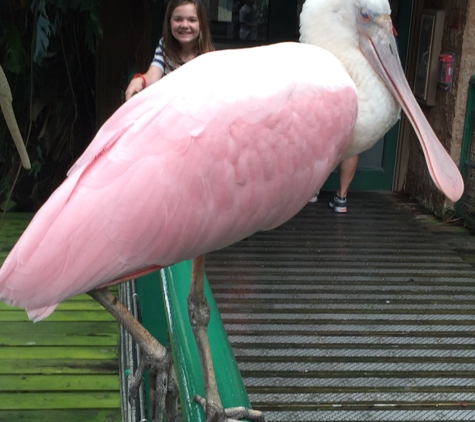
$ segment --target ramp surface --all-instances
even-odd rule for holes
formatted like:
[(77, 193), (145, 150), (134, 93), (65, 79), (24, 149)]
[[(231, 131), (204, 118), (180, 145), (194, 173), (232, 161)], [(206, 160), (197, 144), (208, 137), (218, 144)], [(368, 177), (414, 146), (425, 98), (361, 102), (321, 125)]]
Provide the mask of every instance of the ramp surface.
[(347, 421), (440, 421), (455, 422), (475, 420), (475, 275), (474, 261), (475, 243), (473, 232), (452, 224), (442, 223), (403, 197), (394, 193), (350, 193), (348, 214), (338, 216), (328, 206), (329, 195), (321, 197), (316, 204), (308, 204), (302, 212), (288, 223), (270, 232), (259, 233), (229, 248), (208, 255), (206, 270), (227, 331), (254, 408), (264, 410), (268, 422), (310, 421), (314, 422)]

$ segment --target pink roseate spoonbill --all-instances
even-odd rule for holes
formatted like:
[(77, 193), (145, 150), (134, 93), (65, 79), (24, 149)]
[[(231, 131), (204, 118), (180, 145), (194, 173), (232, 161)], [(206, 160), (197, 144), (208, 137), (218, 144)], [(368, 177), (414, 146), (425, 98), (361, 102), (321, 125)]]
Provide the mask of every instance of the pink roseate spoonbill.
[(131, 333), (141, 347), (148, 365), (161, 374), (157, 379), (156, 415), (160, 415), (164, 398), (158, 392), (168, 377), (166, 350), (145, 331), (109, 292), (106, 287), (185, 259), (194, 258), (189, 302), (190, 318), (200, 352), (206, 387), (206, 398), (196, 397), (206, 411), (206, 421), (234, 421), (243, 417), (264, 420), (258, 411), (223, 408), (216, 387), (206, 331), (209, 314), (203, 291), (204, 254), (231, 244), (261, 230), (271, 230), (294, 216), (321, 186), (343, 157), (356, 154), (368, 148), (394, 124), (402, 106), (410, 118), (419, 136), (434, 182), (453, 202), (461, 196), (464, 184), (457, 168), (437, 139), (411, 94), (398, 59), (387, 0), (306, 0), (301, 17), (302, 44), (286, 43), (256, 48), (208, 53), (195, 59), (129, 100), (105, 123), (89, 147), (70, 170), (68, 177), (38, 212), (0, 269), (0, 298), (9, 304), (25, 308), (30, 318), (37, 321), (47, 317), (61, 301), (85, 291), (106, 307)]
[(26, 148), (17, 123), (12, 105), (12, 94), (5, 73), (0, 65), (0, 107), (15, 144), (19, 153), (22, 164), (25, 169), (30, 169), (31, 167), (30, 161), (27, 153)]

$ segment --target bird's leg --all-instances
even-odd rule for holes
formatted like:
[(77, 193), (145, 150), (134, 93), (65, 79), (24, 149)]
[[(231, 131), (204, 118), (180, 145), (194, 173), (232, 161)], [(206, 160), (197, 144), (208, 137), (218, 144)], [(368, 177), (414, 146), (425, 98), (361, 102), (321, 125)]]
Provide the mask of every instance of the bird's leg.
[[(168, 378), (168, 387), (165, 404), (166, 414), (166, 422), (175, 422), (178, 414), (178, 402), (179, 392), (177, 380), (174, 366), (173, 363), (170, 367)], [(170, 355), (171, 357), (171, 350)]]
[[(150, 361), (148, 365), (149, 369), (150, 401), (151, 416), (153, 421), (162, 421), (163, 411), (165, 408), (166, 422), (175, 422), (177, 417), (178, 411), (177, 400), (178, 402), (178, 389), (176, 381), (176, 377), (172, 363), (170, 349), (167, 352), (167, 362), (156, 364)], [(134, 376), (135, 380), (141, 382), (143, 373), (138, 370)], [(135, 396), (138, 393), (134, 392)]]
[(204, 380), (206, 395), (206, 399), (197, 395), (194, 399), (202, 406), (206, 414), (206, 422), (238, 422), (238, 419), (246, 418), (258, 422), (265, 422), (264, 415), (260, 412), (242, 407), (236, 408), (224, 409), (219, 394), (212, 359), (208, 333), (208, 326), (210, 318), (210, 307), (206, 299), (204, 292), (204, 277), (205, 255), (201, 255), (193, 260), (192, 269), (192, 277), (190, 291), (188, 298), (188, 308), (190, 323), (197, 343)]
[(215, 409), (216, 412), (222, 412), (222, 405), (217, 386), (207, 331), (210, 318), (210, 307), (204, 295), (204, 268), (205, 256), (201, 255), (193, 260), (192, 267), (192, 277), (188, 301), (188, 310), (190, 323), (196, 340), (203, 374), (207, 400), (207, 405), (205, 409), (207, 416)]
[(154, 422), (158, 422), (162, 420), (162, 416), (165, 409), (170, 410), (170, 416), (167, 415), (167, 422), (173, 422), (176, 415), (176, 404), (170, 403), (174, 396), (175, 402), (177, 397), (174, 371), (170, 352), (151, 335), (135, 318), (117, 298), (106, 288), (88, 292), (88, 294), (103, 306), (129, 333), (141, 349), (142, 359), (131, 385), (129, 399), (133, 399), (136, 395), (140, 384), (142, 380), (144, 371), (148, 366), (150, 377), (151, 418)]

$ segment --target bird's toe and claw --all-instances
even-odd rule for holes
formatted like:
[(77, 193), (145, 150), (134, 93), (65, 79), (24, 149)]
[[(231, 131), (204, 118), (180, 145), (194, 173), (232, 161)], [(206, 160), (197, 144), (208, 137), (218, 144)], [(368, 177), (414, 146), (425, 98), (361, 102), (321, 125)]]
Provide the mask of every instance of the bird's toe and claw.
[(150, 401), (151, 417), (153, 421), (162, 421), (163, 412), (165, 411), (167, 422), (175, 422), (178, 412), (178, 389), (170, 350), (167, 350), (166, 359), (148, 354), (143, 355), (139, 366), (131, 381), (129, 388), (129, 402), (133, 405), (144, 377), (145, 370), (149, 368)]
[(164, 410), (167, 415), (167, 422), (175, 422), (177, 410), (177, 390), (175, 373), (173, 368), (171, 351), (158, 342), (140, 323), (122, 303), (106, 287), (88, 292), (90, 296), (107, 309), (130, 334), (142, 351), (140, 364), (129, 385), (129, 401), (133, 407), (143, 378), (144, 372), (148, 367), (150, 376), (150, 406), (153, 422), (161, 422)]
[(205, 398), (195, 394), (194, 400), (200, 405), (207, 416), (206, 422), (238, 422), (243, 419), (246, 419), (257, 422), (265, 422), (265, 418), (262, 412), (244, 407), (243, 406), (224, 409), (222, 406), (212, 402), (208, 402)]

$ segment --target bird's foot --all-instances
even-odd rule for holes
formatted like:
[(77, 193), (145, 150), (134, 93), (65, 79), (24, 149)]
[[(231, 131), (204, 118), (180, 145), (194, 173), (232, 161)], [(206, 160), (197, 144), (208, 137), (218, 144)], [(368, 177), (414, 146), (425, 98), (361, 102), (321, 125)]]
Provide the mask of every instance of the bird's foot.
[(143, 380), (144, 371), (149, 368), (150, 400), (151, 417), (154, 422), (162, 421), (162, 416), (165, 409), (166, 413), (166, 422), (175, 422), (177, 415), (178, 391), (172, 359), (171, 351), (168, 349), (165, 357), (161, 356), (155, 356), (152, 354), (143, 354), (140, 364), (132, 379), (129, 389), (129, 401), (133, 404)]
[(243, 407), (243, 406), (225, 409), (221, 406), (211, 402), (209, 402), (204, 398), (198, 395), (195, 395), (194, 400), (201, 405), (206, 415), (207, 415), (206, 422), (238, 422), (243, 419), (246, 419), (257, 422), (265, 422), (265, 418), (262, 412)]

